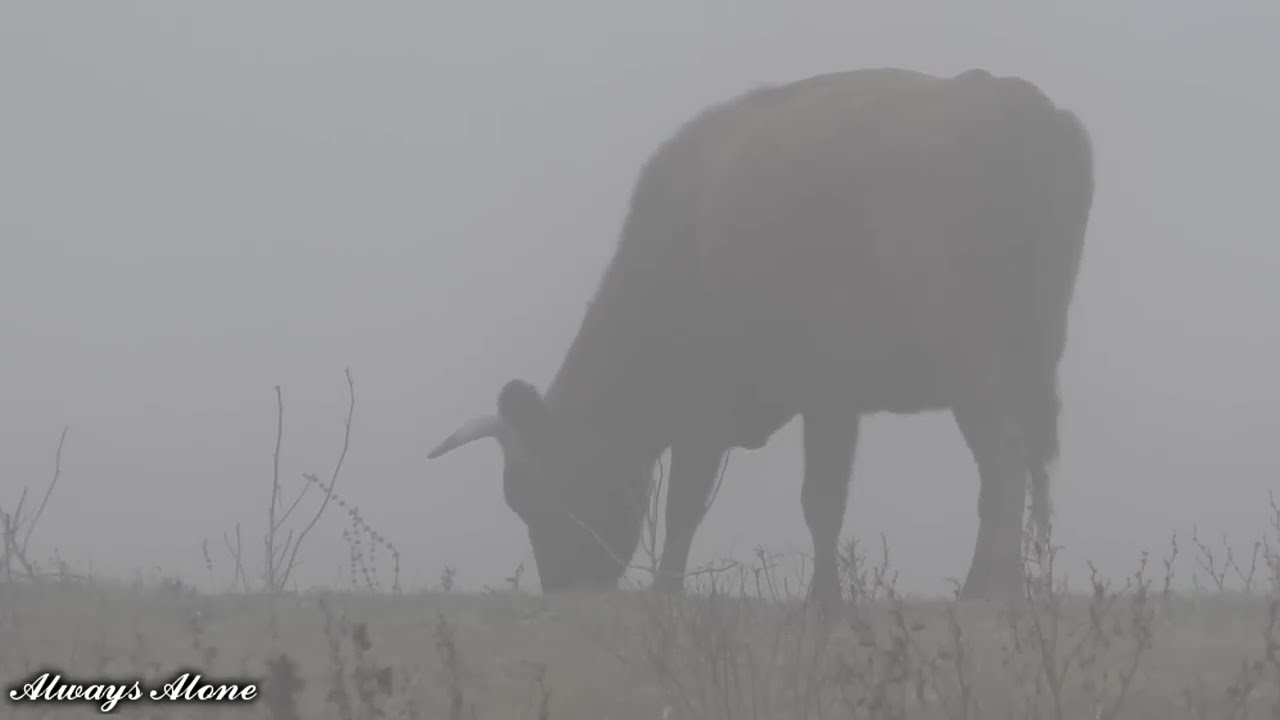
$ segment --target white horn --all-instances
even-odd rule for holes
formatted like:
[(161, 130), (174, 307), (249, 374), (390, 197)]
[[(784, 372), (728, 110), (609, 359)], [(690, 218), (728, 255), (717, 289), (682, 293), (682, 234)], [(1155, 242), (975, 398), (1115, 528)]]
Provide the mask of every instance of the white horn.
[(465, 423), (428, 454), (428, 459), (434, 459), (456, 448), (474, 441), (491, 437), (499, 437), (503, 427), (503, 420), (497, 415), (488, 415), (473, 419)]

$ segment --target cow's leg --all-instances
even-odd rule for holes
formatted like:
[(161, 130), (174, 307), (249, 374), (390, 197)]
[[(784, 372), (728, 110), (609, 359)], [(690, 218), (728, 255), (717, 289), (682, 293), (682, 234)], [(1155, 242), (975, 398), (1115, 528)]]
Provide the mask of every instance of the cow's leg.
[(672, 464), (668, 486), (665, 519), (665, 537), (659, 568), (658, 584), (665, 590), (681, 590), (693, 537), (707, 510), (708, 497), (720, 470), (724, 449), (713, 443), (690, 443), (672, 445), (671, 460)]
[(857, 438), (859, 415), (850, 405), (840, 407), (830, 407), (817, 411), (806, 411), (803, 415), (804, 477), (802, 492), (802, 502), (804, 517), (811, 534), (814, 554), (813, 575), (809, 590), (809, 598), (826, 612), (838, 609), (843, 594), (839, 578), (838, 545), (847, 503), (848, 490)]
[(1028, 468), (1023, 434), (1000, 382), (988, 382), (976, 393), (953, 407), (953, 414), (977, 464), (980, 476), (979, 511), (979, 528), (971, 566), (960, 597), (1011, 600), (1020, 597), (1024, 590), (1024, 574), (1022, 553), (1023, 515), (1025, 509)]

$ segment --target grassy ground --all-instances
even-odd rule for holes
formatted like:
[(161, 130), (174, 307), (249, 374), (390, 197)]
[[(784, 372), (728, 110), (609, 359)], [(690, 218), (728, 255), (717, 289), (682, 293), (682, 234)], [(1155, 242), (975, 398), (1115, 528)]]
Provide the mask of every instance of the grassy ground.
[[(893, 589), (891, 569), (850, 562), (845, 566), (850, 600), (845, 618), (823, 625), (783, 588), (762, 560), (698, 579), (694, 593), (678, 600), (640, 591), (549, 598), (522, 593), (336, 593), (320, 595), (203, 595), (178, 584), (126, 587), (70, 580), (0, 584), (0, 672), (6, 689), (47, 667), (77, 679), (121, 678), (168, 679), (185, 667), (218, 678), (256, 678), (263, 695), (250, 707), (223, 704), (121, 703), (113, 714), (120, 717), (425, 718), (636, 720), (723, 718), (1193, 718), (1276, 717), (1280, 672), (1275, 591), (1170, 593), (1145, 569), (1111, 586), (1098, 580), (1089, 594), (1066, 596), (1045, 569), (1036, 568), (1026, 601), (1015, 608), (901, 597)], [(0, 705), (0, 717), (99, 717), (94, 703)]]
[[(447, 567), (436, 593), (404, 593), (399, 582), (400, 551), (362, 518), (357, 507), (334, 491), (346, 445), (330, 479), (309, 476), (292, 503), (286, 502), (277, 470), (272, 479), (262, 586), (277, 591), (252, 593), (239, 525), (223, 538), (234, 563), (230, 583), (241, 591), (203, 595), (181, 582), (160, 580), (125, 585), (73, 576), (56, 556), (52, 575), (28, 559), (27, 542), (60, 478), (61, 440), (52, 480), (42, 495), (24, 493), (0, 513), (0, 718), (101, 717), (100, 702), (11, 703), (7, 696), (48, 671), (66, 682), (161, 685), (188, 670), (215, 681), (256, 683), (261, 695), (252, 703), (119, 702), (114, 717), (172, 718), (201, 717), (294, 720), (421, 718), (432, 720), (737, 720), (1071, 718), (1280, 718), (1280, 507), (1271, 502), (1270, 529), (1247, 556), (1233, 557), (1230, 547), (1210, 548), (1195, 536), (1183, 560), (1194, 563), (1193, 589), (1175, 593), (1176, 534), (1166, 556), (1113, 583), (1090, 577), (1083, 594), (1070, 594), (1054, 572), (1052, 555), (1029, 560), (1026, 598), (1011, 607), (900, 596), (886, 551), (873, 563), (851, 546), (842, 554), (847, 603), (842, 616), (821, 623), (797, 596), (805, 578), (785, 575), (764, 552), (746, 563), (721, 565), (690, 580), (691, 593), (679, 599), (641, 591), (547, 598), (520, 592), (517, 572), (508, 592), (452, 593), (452, 573)], [(283, 593), (305, 536), (331, 505), (349, 517), (350, 576), (365, 592)], [(656, 564), (661, 485), (659, 480), (640, 554)], [(310, 488), (323, 500), (286, 523)], [(211, 584), (215, 574), (207, 543), (204, 560)], [(387, 589), (377, 577), (395, 578)]]

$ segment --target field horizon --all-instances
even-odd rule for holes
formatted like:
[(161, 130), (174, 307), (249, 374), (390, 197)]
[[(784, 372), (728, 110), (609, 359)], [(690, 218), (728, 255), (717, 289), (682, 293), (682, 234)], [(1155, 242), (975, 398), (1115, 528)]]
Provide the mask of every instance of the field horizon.
[[(804, 600), (804, 578), (786, 574), (761, 550), (752, 561), (723, 563), (694, 575), (683, 595), (672, 596), (641, 586), (608, 592), (543, 595), (517, 570), (502, 589), (468, 593), (452, 588), (449, 568), (436, 587), (410, 590), (371, 584), (377, 570), (352, 573), (368, 585), (300, 591), (203, 590), (179, 578), (94, 579), (66, 573), (0, 582), (0, 660), (6, 695), (45, 672), (63, 674), (63, 682), (140, 682), (158, 686), (188, 671), (213, 681), (257, 683), (258, 697), (249, 709), (230, 703), (120, 702), (110, 714), (118, 717), (535, 719), (698, 720), (705, 718), (1220, 718), (1273, 717), (1280, 708), (1280, 565), (1268, 539), (1258, 541), (1251, 567), (1196, 543), (1190, 590), (1176, 578), (1177, 548), (1161, 558), (1144, 558), (1127, 579), (1088, 578), (1087, 591), (1068, 591), (1067, 578), (1054, 577), (1053, 554), (1028, 559), (1027, 596), (1015, 605), (897, 592), (887, 546), (868, 553), (846, 543), (842, 571), (846, 594), (842, 617), (822, 620)], [(7, 717), (103, 717), (95, 703), (6, 703)]]

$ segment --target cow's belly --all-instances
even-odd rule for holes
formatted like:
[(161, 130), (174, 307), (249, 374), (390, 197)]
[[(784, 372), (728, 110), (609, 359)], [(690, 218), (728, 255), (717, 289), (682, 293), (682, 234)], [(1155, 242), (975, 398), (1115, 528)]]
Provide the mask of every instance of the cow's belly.
[(928, 228), (904, 227), (922, 232), (890, 239), (859, 236), (853, 228), (829, 235), (778, 234), (786, 240), (747, 242), (724, 246), (708, 262), (706, 291), (715, 306), (713, 332), (723, 337), (724, 370), (739, 384), (754, 388), (772, 404), (796, 409), (834, 396), (869, 412), (911, 413), (948, 407), (954, 400), (954, 390), (970, 379), (999, 341), (1007, 325), (999, 298), (1008, 279), (947, 242), (962, 244), (969, 238), (936, 234), (921, 240)]
[(729, 387), (736, 396), (734, 408), (745, 424), (754, 428), (766, 427), (780, 418), (833, 399), (856, 406), (862, 412), (912, 413), (949, 407), (954, 400), (955, 366), (923, 349), (884, 345), (864, 348), (850, 346), (826, 347), (819, 341), (812, 344), (799, 343), (789, 346), (757, 346), (745, 342), (738, 355), (724, 365), (732, 382)]

